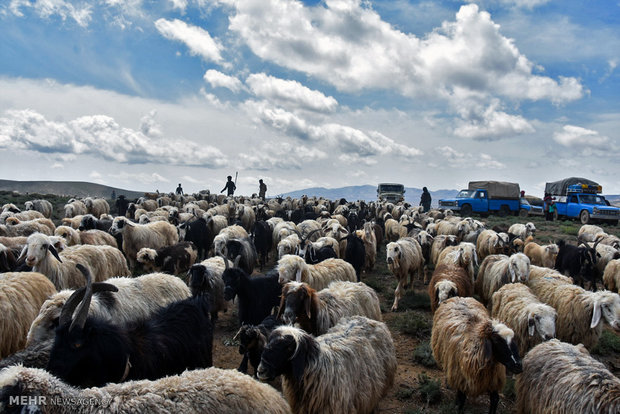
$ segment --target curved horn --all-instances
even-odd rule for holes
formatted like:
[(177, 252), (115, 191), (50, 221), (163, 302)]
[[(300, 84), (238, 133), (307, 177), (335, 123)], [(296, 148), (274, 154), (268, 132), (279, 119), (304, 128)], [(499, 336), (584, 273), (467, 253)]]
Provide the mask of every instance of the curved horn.
[(237, 268), (239, 267), (239, 263), (241, 259), (241, 255), (238, 255), (234, 260), (234, 267)]
[(57, 260), (61, 263), (63, 263), (59, 256), (57, 249), (51, 244), (48, 247), (48, 249)]
[(218, 254), (224, 261), (225, 266), (225, 270), (227, 270), (229, 269), (229, 265), (228, 258), (223, 255), (222, 253), (218, 253)]
[(315, 233), (322, 230), (321, 228), (313, 230), (307, 234), (305, 238), (302, 238), (302, 241), (309, 240), (310, 236)]
[(77, 328), (83, 329), (88, 313), (89, 308), (92, 297), (93, 292), (92, 281), (92, 276), (89, 269), (79, 263), (75, 265), (78, 269), (84, 276), (86, 280), (86, 286), (83, 299), (82, 299), (76, 312), (76, 316), (71, 323), (69, 330), (70, 332)]

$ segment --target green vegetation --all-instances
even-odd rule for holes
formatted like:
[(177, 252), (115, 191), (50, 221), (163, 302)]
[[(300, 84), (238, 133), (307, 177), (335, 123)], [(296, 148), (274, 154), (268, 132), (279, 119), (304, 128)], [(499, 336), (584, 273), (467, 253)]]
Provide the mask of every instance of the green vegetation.
[(413, 356), (413, 360), (417, 363), (429, 368), (434, 368), (438, 366), (432, 354), (432, 350), (430, 346), (430, 342), (427, 340), (422, 342), (414, 349)]
[(430, 317), (427, 313), (416, 311), (410, 311), (408, 310), (403, 313), (395, 315), (396, 316), (387, 322), (390, 327), (404, 334), (415, 336), (421, 338), (427, 337), (431, 334), (432, 322)]
[(507, 376), (505, 385), (502, 391), (503, 397), (511, 401), (516, 401), (515, 379), (513, 377), (509, 377)]
[(442, 395), (441, 388), (441, 380), (435, 380), (430, 377), (424, 372), (418, 375), (418, 391), (423, 399), (427, 405), (438, 403), (441, 399)]
[(620, 354), (620, 336), (617, 334), (607, 329), (603, 330), (603, 331), (598, 343), (592, 348), (592, 354), (595, 354), (603, 356), (616, 356)]

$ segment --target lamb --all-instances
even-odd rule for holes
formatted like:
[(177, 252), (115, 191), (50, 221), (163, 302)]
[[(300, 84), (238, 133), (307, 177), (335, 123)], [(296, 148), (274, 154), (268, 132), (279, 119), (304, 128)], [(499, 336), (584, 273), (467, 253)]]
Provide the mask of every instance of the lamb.
[(139, 250), (136, 257), (138, 262), (142, 264), (143, 268), (147, 271), (151, 271), (162, 272), (174, 275), (178, 275), (187, 272), (191, 266), (195, 263), (197, 256), (197, 250), (193, 243), (189, 242), (180, 242), (174, 245), (162, 247), (158, 249), (143, 248)]
[(290, 325), (298, 324), (300, 328), (315, 336), (323, 335), (343, 317), (358, 315), (380, 321), (382, 320), (379, 299), (375, 291), (362, 282), (357, 283), (339, 281), (330, 283), (328, 287), (318, 292), (310, 287), (306, 283), (296, 282), (287, 282), (282, 289), (282, 298), (279, 309), (278, 318)]
[(285, 255), (278, 261), (277, 268), (279, 276), (279, 283), (283, 284), (289, 281), (305, 282), (311, 287), (316, 290), (321, 290), (328, 286), (331, 282), (339, 280), (355, 282), (357, 279), (353, 266), (344, 260), (334, 258), (323, 261), (314, 265), (306, 264), (304, 260), (300, 257), (295, 255)]
[(450, 298), (455, 296), (468, 297), (473, 295), (473, 282), (463, 267), (457, 265), (447, 264), (440, 264), (435, 268), (428, 287), (428, 292), (431, 302), (431, 312), (434, 313), (441, 303)]
[(160, 221), (143, 225), (133, 223), (123, 217), (115, 217), (109, 231), (113, 235), (121, 234), (123, 239), (122, 247), (129, 263), (129, 268), (134, 269), (137, 264), (137, 254), (140, 249), (145, 247), (155, 249), (176, 244), (178, 241), (178, 233), (176, 227), (169, 223)]
[(390, 242), (386, 248), (386, 259), (389, 269), (398, 280), (398, 284), (395, 290), (395, 297), (391, 310), (396, 311), (398, 307), (398, 303), (403, 295), (403, 290), (413, 284), (414, 274), (416, 272), (420, 280), (424, 280), (424, 260), (420, 245), (415, 239), (408, 237), (404, 237), (395, 242)]
[[(267, 384), (262, 384), (248, 376), (233, 370), (226, 370), (214, 367), (189, 371), (155, 380), (144, 380), (121, 383), (111, 383), (103, 387), (82, 389), (70, 386), (44, 370), (19, 366), (14, 366), (0, 372), (0, 412), (16, 412), (36, 410), (42, 413), (67, 412), (67, 406), (56, 406), (50, 402), (57, 398), (67, 401), (86, 401), (90, 404), (77, 404), (69, 406), (71, 412), (79, 413), (126, 412), (178, 413), (203, 412), (227, 414), (249, 413), (290, 414), (290, 407), (279, 392)], [(27, 404), (20, 404), (23, 398), (27, 398)]]
[(514, 332), (504, 324), (490, 318), (487, 311), (481, 303), (472, 298), (452, 297), (439, 306), (433, 317), (433, 326), (431, 336), (431, 347), (434, 358), (444, 371), (448, 386), (457, 391), (457, 406), (462, 413), (467, 396), (474, 397), (486, 392), (490, 395), (490, 413), (495, 413), (499, 400), (499, 393), (505, 384), (506, 368), (517, 374), (521, 372), (522, 368), (516, 344), (513, 342)]
[(48, 277), (58, 290), (82, 287), (85, 279), (75, 267), (76, 263), (83, 263), (95, 276), (97, 281), (102, 281), (114, 276), (130, 276), (126, 261), (122, 254), (118, 249), (108, 246), (102, 246), (82, 245), (69, 247), (59, 253), (53, 245), (50, 237), (39, 233), (35, 233), (27, 238), (27, 244), (22, 252), (26, 265), (31, 266), (33, 271), (41, 273)]
[(532, 348), (543, 341), (546, 341), (555, 337), (555, 322), (557, 318), (557, 313), (555, 309), (541, 302), (526, 285), (519, 283), (511, 283), (503, 286), (493, 294), (493, 306), (491, 312), (492, 317), (501, 321), (514, 330), (520, 355), (524, 355)]
[(511, 225), (508, 230), (508, 234), (514, 238), (519, 238), (524, 241), (525, 241), (527, 237), (535, 235), (536, 227), (532, 222), (529, 222), (525, 224), (520, 223), (516, 223)]
[(24, 203), (26, 212), (32, 210), (40, 212), (44, 217), (48, 219), (52, 217), (53, 209), (52, 203), (47, 200), (41, 199), (37, 199), (35, 200), (31, 200)]
[(492, 295), (502, 286), (508, 283), (513, 283), (520, 282), (524, 283), (528, 281), (530, 270), (530, 263), (529, 258), (522, 253), (518, 253), (509, 257), (505, 255), (491, 255), (486, 257), (482, 262), (479, 269), (478, 276), (475, 282), (475, 291), (480, 297), (483, 303), (492, 306)]
[(64, 205), (65, 218), (71, 218), (75, 217), (79, 215), (84, 215), (88, 213), (86, 206), (82, 201), (78, 200), (74, 200)]
[(99, 230), (94, 230), (78, 231), (68, 226), (61, 225), (56, 228), (54, 235), (62, 237), (66, 240), (67, 246), (73, 246), (82, 244), (99, 245), (107, 245), (116, 248), (118, 248), (117, 240), (109, 233)]
[(523, 373), (516, 378), (517, 408), (517, 413), (523, 414), (539, 412), (576, 413), (606, 413), (610, 414), (620, 412), (620, 380), (607, 369), (604, 364), (591, 357), (583, 345), (572, 345), (555, 339), (543, 343), (532, 349), (523, 360)]
[(604, 284), (608, 290), (615, 292), (620, 293), (620, 259), (616, 259), (610, 261), (605, 268), (603, 276), (603, 280)]
[[(344, 318), (325, 334), (316, 338), (298, 328), (283, 326), (276, 328), (269, 337), (269, 342), (262, 355), (258, 371), (258, 378), (264, 381), (283, 374), (282, 383), (283, 392), (294, 413), (370, 413), (375, 411), (379, 402), (389, 391), (393, 384), (397, 366), (394, 345), (389, 331), (385, 323), (359, 316)], [(364, 369), (360, 369), (359, 361), (364, 361)]]
[(595, 292), (587, 291), (580, 287), (575, 285), (564, 279), (554, 278), (552, 274), (537, 271), (531, 274), (528, 285), (532, 291), (540, 300), (556, 309), (558, 316), (556, 322), (556, 337), (562, 341), (577, 344), (581, 343), (590, 350), (598, 341), (602, 332), (602, 318), (616, 331), (620, 331), (620, 296), (616, 293), (604, 290)]
[(101, 217), (101, 215), (110, 213), (110, 207), (108, 203), (105, 199), (101, 198), (96, 198), (88, 197), (83, 200), (85, 206), (87, 210), (87, 214), (91, 214), (96, 217)]
[(526, 240), (523, 252), (529, 258), (532, 265), (540, 266), (549, 268), (553, 268), (559, 251), (558, 245), (553, 243), (542, 246), (534, 242), (529, 237)]
[(28, 331), (32, 322), (36, 317), (41, 306), (45, 300), (56, 292), (54, 285), (43, 274), (33, 272), (0, 273), (0, 303), (2, 303), (2, 317), (0, 321), (0, 331), (2, 335), (0, 342), (0, 359), (24, 348)]
[[(158, 310), (149, 318), (122, 327), (88, 315), (88, 309), (94, 290), (116, 291), (116, 287), (107, 283), (92, 284), (90, 272), (78, 263), (78, 268), (86, 279), (86, 288), (76, 290), (67, 301), (62, 310), (47, 369), (52, 374), (73, 385), (84, 386), (101, 386), (109, 382), (120, 382), (139, 379), (155, 379), (168, 375), (178, 374), (187, 369), (205, 368), (212, 365), (212, 347), (213, 329), (209, 317), (209, 296), (201, 292), (195, 296), (172, 303)], [(79, 306), (74, 317), (74, 310)]]

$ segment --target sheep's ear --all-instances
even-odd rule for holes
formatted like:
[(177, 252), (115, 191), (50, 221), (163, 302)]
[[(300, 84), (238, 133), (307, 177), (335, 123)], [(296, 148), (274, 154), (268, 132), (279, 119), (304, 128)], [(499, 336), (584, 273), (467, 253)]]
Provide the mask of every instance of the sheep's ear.
[(509, 271), (511, 278), (511, 282), (514, 283), (515, 283), (516, 279), (516, 274), (513, 267), (513, 266), (512, 262), (508, 267), (509, 267)]
[(490, 338), (486, 338), (484, 341), (484, 354), (485, 360), (491, 360), (493, 356), (493, 346), (492, 342)]
[(306, 295), (304, 302), (305, 311), (308, 318), (309, 319), (311, 319), (311, 312), (312, 298), (310, 295)]
[(297, 268), (296, 275), (296, 282), (301, 282), (301, 279), (302, 271), (300, 267), (298, 270)]
[(48, 248), (48, 249), (57, 260), (61, 263), (62, 263), (62, 260), (60, 258), (56, 249), (53, 245), (50, 244)]
[(528, 318), (528, 334), (530, 337), (534, 335), (535, 331), (535, 322), (534, 318), (530, 315)]
[(25, 258), (27, 254), (27, 252), (28, 246), (26, 245), (25, 244), (21, 252), (19, 257), (17, 259), (18, 263), (19, 262)]
[(600, 301), (596, 300), (594, 303), (593, 308), (593, 313), (590, 328), (596, 328), (598, 325), (601, 319), (602, 314)]
[(439, 289), (437, 288), (435, 288), (435, 301), (438, 305), (439, 303)]
[(300, 383), (303, 377), (305, 366), (305, 360), (306, 354), (305, 345), (303, 344), (304, 338), (300, 338), (297, 347), (293, 356), (291, 359), (291, 363), (292, 373), (296, 381), (296, 382)]

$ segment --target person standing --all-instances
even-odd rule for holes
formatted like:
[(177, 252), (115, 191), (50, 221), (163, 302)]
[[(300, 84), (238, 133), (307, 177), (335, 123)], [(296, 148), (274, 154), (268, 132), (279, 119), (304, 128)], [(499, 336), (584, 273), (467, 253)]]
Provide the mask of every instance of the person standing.
[(423, 212), (427, 212), (430, 210), (432, 198), (427, 188), (428, 187), (423, 187), (423, 191), (421, 197), (420, 204), (423, 208)]
[(181, 184), (182, 183), (179, 183), (177, 188), (176, 189), (175, 193), (177, 194), (175, 195), (179, 195), (182, 196), (183, 194), (183, 190)]
[(129, 202), (122, 193), (121, 195), (118, 196), (118, 197), (115, 204), (117, 209), (118, 215), (124, 217), (126, 214), (128, 208)]
[(262, 179), (259, 179), (259, 198), (261, 198), (264, 202), (267, 189), (267, 187), (265, 183), (264, 183)]
[(545, 195), (543, 199), (544, 205), (545, 217), (546, 221), (553, 221), (554, 217), (554, 212), (555, 208), (554, 204), (553, 199), (550, 194), (551, 193), (545, 193)]
[(227, 176), (227, 181), (224, 188), (219, 192), (221, 193), (225, 190), (227, 190), (227, 196), (233, 196), (236, 189), (236, 185), (235, 184), (232, 180), (232, 176)]

